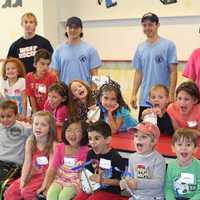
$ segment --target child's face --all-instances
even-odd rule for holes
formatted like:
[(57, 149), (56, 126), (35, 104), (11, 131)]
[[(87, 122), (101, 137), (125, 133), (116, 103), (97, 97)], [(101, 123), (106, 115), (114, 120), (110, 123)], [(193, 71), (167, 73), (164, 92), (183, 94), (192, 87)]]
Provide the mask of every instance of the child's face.
[(6, 75), (8, 79), (16, 79), (18, 76), (18, 71), (15, 63), (9, 62), (8, 62), (5, 67), (6, 69)]
[(183, 139), (179, 139), (181, 140), (175, 142), (175, 143), (172, 147), (173, 152), (176, 153), (177, 158), (180, 165), (181, 166), (186, 166), (190, 164), (191, 164), (192, 160), (192, 157), (196, 150), (196, 148), (193, 142), (182, 138)]
[(41, 139), (48, 136), (50, 128), (50, 126), (46, 118), (47, 117), (41, 116), (35, 116), (33, 119), (33, 133), (37, 139)]
[(103, 135), (102, 135), (96, 131), (91, 131), (89, 132), (88, 133), (89, 145), (92, 147), (93, 151), (97, 154), (103, 154), (107, 153), (109, 147), (110, 141), (110, 137), (104, 138)]
[(7, 128), (12, 126), (16, 121), (17, 116), (16, 115), (14, 111), (14, 110), (7, 108), (9, 109), (3, 109), (5, 110), (0, 109), (0, 122), (3, 126)]
[(134, 135), (134, 142), (135, 148), (137, 152), (138, 153), (144, 155), (146, 155), (152, 152), (154, 148), (155, 144), (155, 140), (154, 140), (147, 134), (140, 132), (142, 131), (137, 131)]
[(68, 141), (70, 145), (75, 147), (79, 146), (82, 138), (82, 128), (80, 123), (73, 123), (69, 125), (65, 131), (65, 137), (67, 141)]
[(157, 107), (161, 109), (162, 110), (166, 109), (166, 107), (169, 101), (169, 97), (167, 95), (165, 90), (161, 88), (160, 89), (152, 90), (150, 94), (150, 103), (154, 106), (152, 107)]
[(64, 99), (59, 93), (55, 91), (52, 91), (48, 93), (48, 100), (50, 104), (50, 106), (54, 109), (55, 109), (62, 103)]
[(21, 24), (24, 30), (24, 33), (29, 35), (33, 35), (31, 34), (35, 33), (36, 25), (34, 17), (29, 16), (28, 18), (28, 16), (24, 16), (22, 20), (22, 23)]
[(41, 58), (37, 61), (38, 62), (34, 64), (34, 66), (36, 69), (36, 74), (41, 77), (45, 76), (45, 75), (47, 72), (49, 68), (50, 61), (49, 59), (45, 59)]
[(114, 111), (118, 106), (116, 93), (113, 91), (103, 91), (102, 95), (100, 99), (100, 101), (103, 107), (107, 110), (109, 110)]
[(180, 109), (180, 113), (183, 115), (185, 115), (190, 114), (188, 113), (192, 110), (193, 106), (197, 103), (197, 100), (195, 99), (190, 95), (186, 92), (182, 90), (182, 91), (179, 92), (177, 96), (177, 100), (176, 100), (178, 105)]
[(87, 98), (88, 92), (87, 88), (82, 84), (79, 82), (74, 81), (71, 85), (71, 91), (75, 99), (84, 100)]

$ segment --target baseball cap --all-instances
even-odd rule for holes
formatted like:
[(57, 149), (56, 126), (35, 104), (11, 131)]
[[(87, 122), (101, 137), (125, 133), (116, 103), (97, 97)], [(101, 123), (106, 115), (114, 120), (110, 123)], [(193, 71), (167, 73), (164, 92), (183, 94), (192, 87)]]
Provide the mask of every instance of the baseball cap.
[(149, 122), (143, 122), (139, 123), (135, 128), (134, 126), (133, 131), (139, 131), (145, 134), (152, 135), (154, 136), (156, 140), (158, 140), (160, 136), (160, 131), (157, 125), (153, 124)]
[(73, 26), (77, 27), (78, 29), (78, 27), (82, 28), (82, 22), (80, 18), (76, 17), (71, 17), (67, 19), (66, 26), (70, 27)]
[(157, 15), (153, 13), (149, 12), (145, 14), (144, 14), (141, 20), (142, 24), (145, 20), (148, 20), (152, 22), (155, 22), (157, 24), (159, 21), (159, 19)]

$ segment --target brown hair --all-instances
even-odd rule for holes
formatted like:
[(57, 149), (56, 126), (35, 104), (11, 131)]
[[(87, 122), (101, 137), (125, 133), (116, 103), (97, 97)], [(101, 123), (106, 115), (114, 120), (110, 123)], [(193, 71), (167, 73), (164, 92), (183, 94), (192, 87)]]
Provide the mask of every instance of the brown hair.
[(34, 64), (38, 64), (36, 63), (38, 62), (40, 58), (44, 58), (43, 59), (51, 61), (51, 54), (48, 50), (41, 48), (37, 50), (34, 57)]
[(68, 92), (69, 98), (69, 104), (70, 116), (77, 116), (79, 115), (78, 110), (78, 106), (79, 100), (74, 98), (74, 96), (71, 91), (71, 87), (74, 82), (79, 82), (81, 84), (87, 89), (88, 93), (86, 103), (86, 107), (90, 107), (90, 106), (94, 105), (95, 101), (94, 103), (94, 98), (92, 97), (92, 93), (90, 88), (84, 81), (80, 80), (74, 80), (69, 83), (69, 88), (68, 86), (69, 90)]
[(0, 103), (0, 109), (5, 110), (10, 109), (14, 111), (15, 115), (19, 114), (18, 113), (18, 107), (16, 101), (8, 99), (9, 100), (1, 100)]
[[(56, 135), (56, 127), (54, 118), (50, 112), (46, 111), (39, 111), (35, 113), (34, 113), (32, 118), (34, 122), (34, 118), (38, 116), (43, 117), (48, 121), (49, 126), (49, 130), (48, 141), (45, 147), (45, 151), (48, 152), (52, 152), (53, 150), (53, 142), (55, 141)], [(32, 150), (35, 151), (37, 142), (35, 137), (34, 134), (31, 137), (32, 146)]]
[(34, 18), (34, 21), (36, 25), (38, 24), (36, 16), (31, 12), (26, 12), (28, 13), (24, 13), (21, 18), (21, 24), (22, 24), (25, 17), (30, 18), (30, 17)]
[(26, 74), (25, 70), (24, 65), (19, 59), (11, 57), (7, 58), (9, 59), (6, 59), (3, 65), (2, 70), (2, 75), (4, 80), (8, 79), (7, 78), (6, 73), (6, 65), (9, 63), (14, 63), (17, 69), (18, 73), (18, 78), (21, 77), (23, 77), (24, 78)]
[(198, 141), (197, 140), (198, 136), (196, 132), (198, 131), (196, 129), (188, 128), (180, 128), (176, 130), (172, 138), (172, 145), (174, 146), (176, 142), (180, 141), (184, 141), (185, 140), (191, 142), (195, 145), (195, 148), (198, 144)]
[(165, 91), (167, 98), (169, 95), (169, 91), (168, 87), (164, 86), (166, 85), (161, 84), (157, 84), (153, 86), (152, 86), (149, 92), (149, 98), (151, 96), (151, 92), (156, 90), (163, 89)]

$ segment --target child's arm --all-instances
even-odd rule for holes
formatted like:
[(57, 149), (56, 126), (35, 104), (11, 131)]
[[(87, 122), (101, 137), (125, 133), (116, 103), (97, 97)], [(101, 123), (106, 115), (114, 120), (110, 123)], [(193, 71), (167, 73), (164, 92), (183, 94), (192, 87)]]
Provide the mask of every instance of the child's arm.
[(34, 97), (30, 96), (30, 102), (33, 114), (34, 113), (37, 111), (36, 101)]
[(22, 170), (20, 181), (20, 188), (22, 189), (26, 184), (30, 176), (31, 167), (32, 163), (31, 165), (32, 157), (32, 136), (31, 136), (27, 139), (25, 147), (25, 157), (23, 165)]
[(118, 132), (119, 129), (123, 122), (123, 117), (119, 117), (115, 119), (112, 113), (113, 112), (108, 111), (108, 123), (110, 126), (113, 134), (114, 133)]
[(24, 120), (27, 114), (27, 98), (25, 90), (24, 89), (21, 93), (22, 99), (22, 115), (23, 119), (21, 120)]

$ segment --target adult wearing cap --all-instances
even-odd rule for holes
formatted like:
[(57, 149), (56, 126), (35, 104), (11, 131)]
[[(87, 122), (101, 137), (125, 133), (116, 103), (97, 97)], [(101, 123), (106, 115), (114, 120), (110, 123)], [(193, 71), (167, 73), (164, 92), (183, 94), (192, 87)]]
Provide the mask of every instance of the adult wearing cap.
[(24, 35), (18, 39), (14, 42), (12, 44), (9, 48), (8, 54), (7, 57), (13, 57), (18, 58), (24, 63), (26, 70), (27, 74), (29, 72), (33, 72), (35, 69), (33, 65), (34, 56), (37, 50), (41, 48), (48, 50), (51, 53), (53, 53), (53, 49), (49, 41), (45, 38), (41, 36), (36, 34), (37, 20), (36, 16), (33, 13), (29, 12), (28, 13), (24, 13), (21, 18), (21, 26), (23, 27), (24, 31)]
[(68, 84), (73, 80), (84, 80), (87, 84), (91, 85), (91, 77), (98, 74), (98, 69), (101, 65), (101, 61), (96, 49), (81, 39), (83, 37), (82, 28), (82, 22), (80, 18), (76, 17), (71, 17), (67, 20), (66, 25), (65, 34), (67, 38), (67, 41), (58, 46), (55, 50), (52, 56), (52, 61), (51, 66), (58, 74), (60, 80)]
[(150, 88), (156, 84), (162, 84), (168, 87), (170, 92), (170, 100), (172, 101), (174, 100), (174, 96), (177, 80), (177, 59), (176, 48), (175, 44), (171, 41), (159, 36), (158, 33), (158, 29), (160, 25), (158, 16), (153, 13), (149, 12), (142, 17), (141, 22), (144, 34), (146, 35), (147, 39), (137, 47), (137, 49), (133, 58), (132, 64), (135, 69), (135, 73), (134, 75), (131, 102), (130, 102), (133, 108), (137, 108), (137, 94), (140, 87), (141, 86), (140, 96), (139, 101), (139, 121), (141, 121), (141, 114), (144, 109), (148, 108), (148, 95)]

